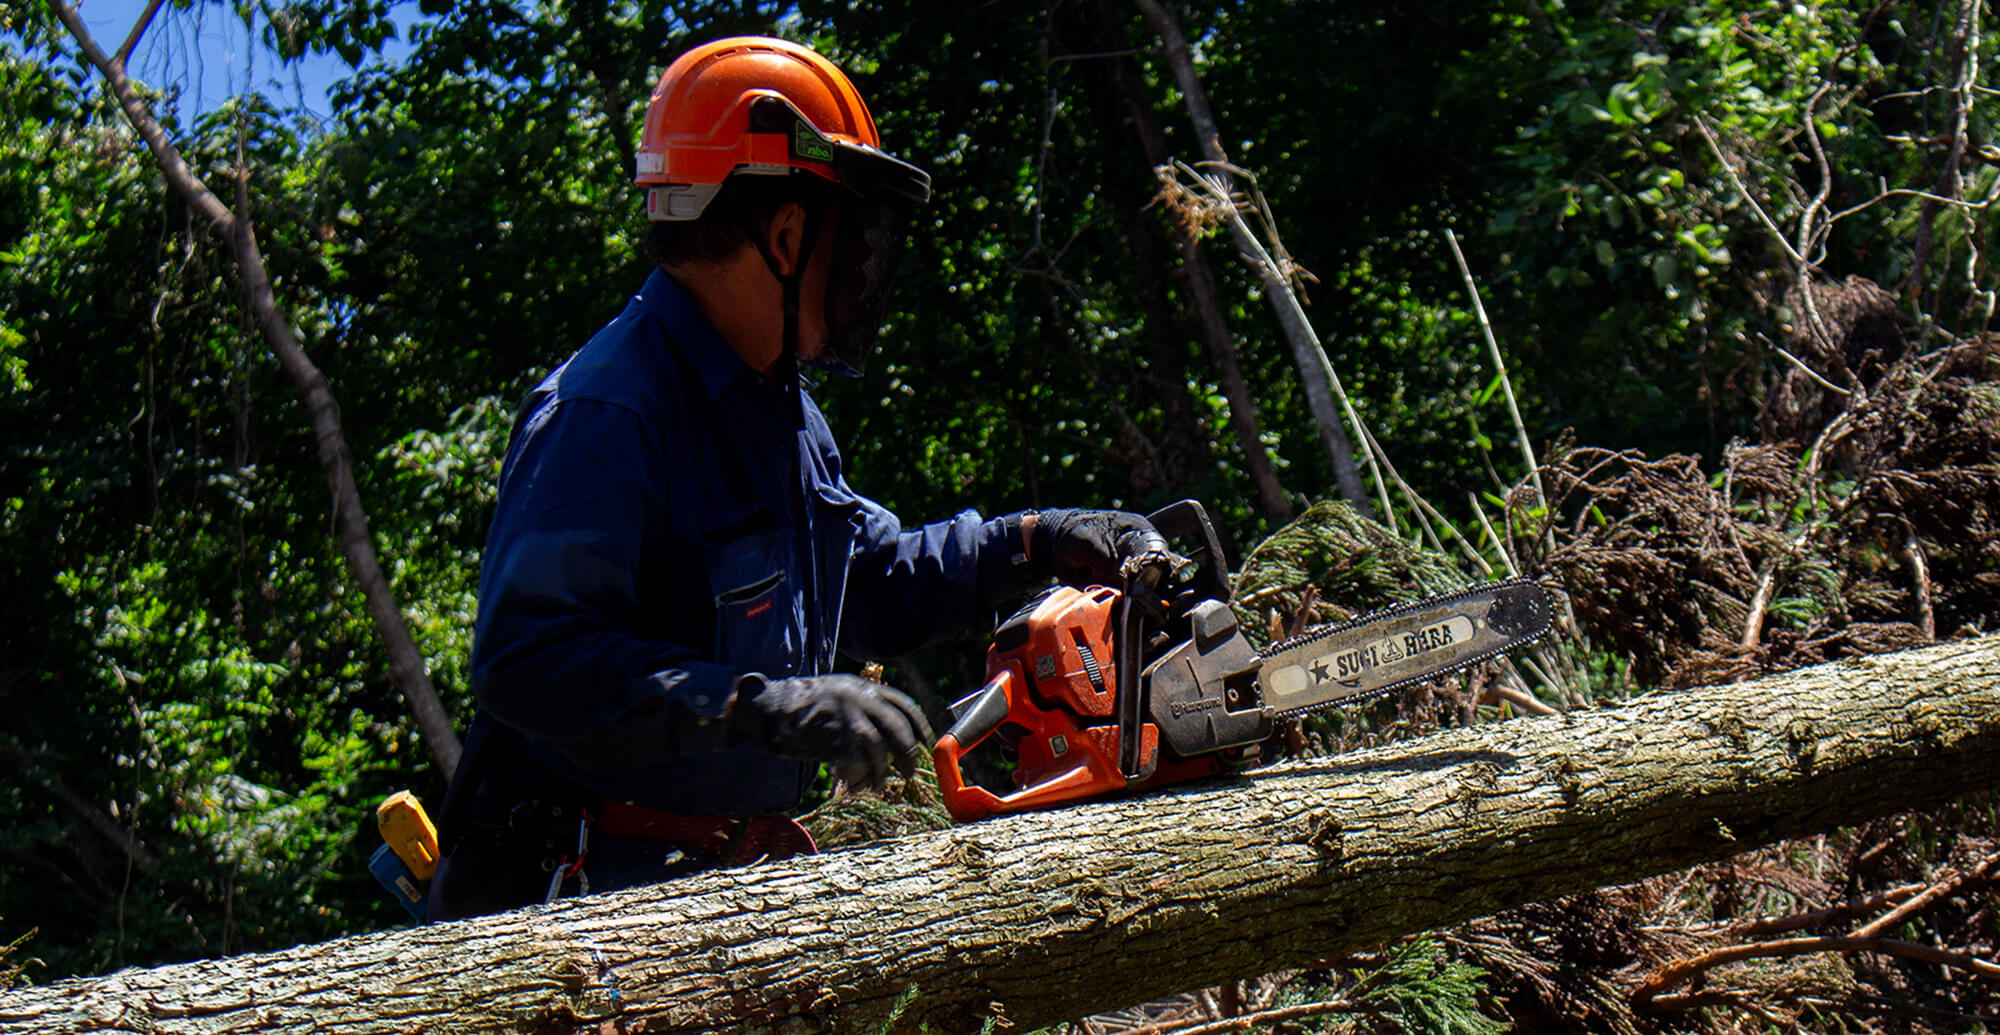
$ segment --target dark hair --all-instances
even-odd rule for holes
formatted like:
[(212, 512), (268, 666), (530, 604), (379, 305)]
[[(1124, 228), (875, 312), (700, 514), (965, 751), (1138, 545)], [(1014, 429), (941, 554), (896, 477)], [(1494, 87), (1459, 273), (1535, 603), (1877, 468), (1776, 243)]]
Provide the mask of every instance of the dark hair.
[(786, 201), (813, 207), (824, 204), (837, 188), (817, 175), (801, 172), (788, 175), (735, 175), (725, 181), (697, 219), (690, 221), (652, 221), (642, 243), (643, 255), (654, 265), (718, 264), (727, 260), (741, 247), (751, 244), (750, 228), (759, 226)]

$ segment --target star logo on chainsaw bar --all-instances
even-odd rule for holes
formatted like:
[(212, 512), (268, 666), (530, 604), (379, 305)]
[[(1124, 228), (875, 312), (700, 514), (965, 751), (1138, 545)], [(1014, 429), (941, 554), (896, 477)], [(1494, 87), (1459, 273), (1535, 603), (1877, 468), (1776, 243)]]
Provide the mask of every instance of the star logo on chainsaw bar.
[(1324, 661), (1316, 661), (1309, 667), (1314, 675), (1317, 682), (1325, 682), (1329, 679), (1329, 675), (1327, 667)]

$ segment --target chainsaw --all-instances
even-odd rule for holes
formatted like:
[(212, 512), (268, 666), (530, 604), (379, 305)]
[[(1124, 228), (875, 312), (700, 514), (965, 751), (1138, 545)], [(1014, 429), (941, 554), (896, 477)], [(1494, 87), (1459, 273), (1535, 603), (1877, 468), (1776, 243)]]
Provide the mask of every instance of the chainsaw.
[[(1129, 563), (1122, 586), (1052, 587), (999, 625), (988, 653), (985, 685), (952, 705), (954, 724), (938, 741), (932, 754), (945, 806), (958, 822), (1163, 786), (1238, 770), (1256, 762), (1279, 719), (1364, 701), (1480, 663), (1538, 639), (1550, 629), (1553, 605), (1549, 590), (1530, 580), (1514, 579), (1476, 586), (1311, 631), (1256, 652), (1231, 611), (1228, 567), (1214, 529), (1200, 503), (1187, 499), (1148, 516), (1158, 532), (1177, 546), (1193, 545), (1185, 555), (1162, 552), (1151, 571)], [(990, 738), (1014, 761), (1013, 789), (1000, 793), (966, 780), (961, 760)]]

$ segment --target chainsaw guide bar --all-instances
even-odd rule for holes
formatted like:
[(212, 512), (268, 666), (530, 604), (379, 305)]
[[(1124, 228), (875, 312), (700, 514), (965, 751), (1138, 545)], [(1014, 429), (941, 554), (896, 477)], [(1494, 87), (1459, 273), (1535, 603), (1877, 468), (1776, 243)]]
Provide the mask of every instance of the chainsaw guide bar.
[[(1477, 664), (1542, 637), (1552, 625), (1551, 591), (1528, 579), (1509, 579), (1387, 609), (1280, 643), (1259, 656), (1230, 605), (1229, 569), (1213, 527), (1199, 502), (1185, 499), (1147, 516), (1161, 540), (1190, 546), (1184, 560), (1154, 583), (1128, 570), (1119, 585), (1050, 586), (997, 626), (987, 657), (986, 683), (951, 706), (955, 721), (931, 752), (944, 805), (957, 822), (1166, 786), (1238, 771), (1260, 759), (1277, 719), (1360, 701)], [(969, 778), (961, 761), (986, 742), (1008, 768), (983, 781)]]
[(1291, 717), (1371, 699), (1413, 684), (1455, 673), (1542, 638), (1552, 626), (1553, 601), (1548, 589), (1530, 579), (1517, 578), (1473, 587), (1459, 592), (1386, 609), (1274, 645), (1263, 655), (1259, 680), (1266, 705), (1278, 718)]

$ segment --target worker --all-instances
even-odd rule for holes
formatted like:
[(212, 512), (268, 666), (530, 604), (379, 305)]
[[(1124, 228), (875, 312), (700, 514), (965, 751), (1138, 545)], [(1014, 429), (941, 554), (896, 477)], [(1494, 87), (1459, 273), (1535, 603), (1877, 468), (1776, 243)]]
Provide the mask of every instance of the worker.
[(1075, 584), (1114, 583), (1128, 559), (1164, 549), (1144, 517), (1114, 510), (1048, 510), (985, 518), (972, 511), (914, 529), (850, 487), (826, 420), (800, 383), (799, 364), (858, 375), (882, 321), (908, 215), (930, 195), (927, 173), (882, 151), (870, 111), (846, 76), (817, 52), (783, 40), (739, 36), (691, 48), (665, 70), (651, 98), (637, 155), (637, 185), (645, 190), (647, 256), (656, 267), (621, 313), (529, 394), (516, 414), (481, 572), (471, 676), (478, 707), (442, 817), (447, 853), (431, 886), (429, 916), (448, 919), (815, 850), (809, 835), (789, 816), (824, 763), (849, 785), (876, 785), (911, 766), (933, 737), (923, 710), (896, 689), (836, 669), (836, 649), (854, 659), (894, 658), (941, 637), (1054, 576)]

